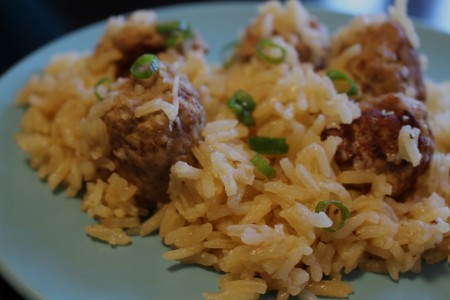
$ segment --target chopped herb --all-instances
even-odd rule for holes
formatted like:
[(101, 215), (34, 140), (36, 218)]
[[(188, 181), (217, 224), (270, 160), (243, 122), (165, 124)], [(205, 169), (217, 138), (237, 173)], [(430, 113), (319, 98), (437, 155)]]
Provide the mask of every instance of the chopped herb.
[(252, 164), (265, 176), (270, 179), (272, 179), (276, 174), (276, 172), (274, 168), (270, 166), (270, 165), (259, 153), (255, 154), (251, 160)]
[[(332, 70), (328, 70), (327, 75), (333, 82), (336, 88), (339, 93), (345, 93), (349, 96), (354, 96), (358, 94), (358, 87), (355, 82), (349, 75), (344, 72), (338, 70), (330, 69)], [(345, 90), (339, 89), (336, 83), (337, 81), (341, 81), (341, 80), (345, 81), (349, 88)]]
[(237, 50), (239, 45), (239, 41), (234, 41), (229, 43), (222, 48), (220, 52), (223, 63), (223, 66), (225, 69), (230, 67), (233, 63), (237, 61), (238, 57)]
[(324, 229), (330, 232), (335, 232), (341, 229), (345, 224), (348, 218), (349, 218), (350, 212), (349, 208), (342, 203), (342, 202), (335, 200), (331, 200), (329, 201), (321, 201), (316, 205), (315, 212), (317, 213), (326, 211), (329, 205), (333, 205), (336, 206), (339, 210), (341, 214), (341, 223), (335, 228), (329, 227)]
[(250, 148), (255, 151), (259, 153), (268, 154), (283, 154), (288, 152), (290, 146), (286, 142), (286, 138), (274, 138), (257, 136), (253, 136), (249, 138)]
[(136, 78), (141, 79), (147, 79), (152, 77), (158, 72), (159, 68), (159, 61), (157, 57), (155, 55), (151, 54), (145, 54), (141, 56), (133, 63), (133, 64), (130, 69), (131, 74), (135, 76)]
[(167, 35), (165, 43), (166, 48), (172, 48), (177, 46), (181, 44), (186, 40), (194, 38), (194, 34), (189, 24), (185, 22), (176, 20), (170, 21), (162, 22), (156, 25), (156, 29), (159, 34)]
[(252, 113), (256, 106), (256, 104), (253, 98), (250, 94), (243, 90), (239, 90), (227, 101), (227, 107), (235, 113), (238, 118), (240, 122), (247, 126), (251, 126), (255, 124), (255, 121), (252, 115)]
[(99, 92), (98, 88), (101, 86), (106, 85), (107, 87), (107, 91), (111, 90), (110, 89), (110, 84), (112, 83), (112, 79), (110, 77), (106, 76), (104, 77), (103, 77), (99, 80), (97, 82), (94, 87), (94, 93), (98, 100), (101, 101), (104, 99), (104, 95), (101, 95)]
[[(279, 64), (285, 61), (286, 57), (287, 54), (286, 49), (279, 45), (268, 39), (263, 39), (258, 42), (258, 44), (256, 50), (258, 56), (264, 60), (270, 63), (277, 64)], [(277, 49), (278, 55), (272, 52), (275, 49)], [(271, 51), (271, 53), (268, 53), (268, 50)]]
[(190, 27), (188, 23), (182, 21), (176, 20), (170, 20), (172, 21), (167, 21), (159, 23), (156, 26), (157, 32), (162, 34), (167, 33), (171, 33), (175, 31), (178, 31), (185, 32), (190, 30)]

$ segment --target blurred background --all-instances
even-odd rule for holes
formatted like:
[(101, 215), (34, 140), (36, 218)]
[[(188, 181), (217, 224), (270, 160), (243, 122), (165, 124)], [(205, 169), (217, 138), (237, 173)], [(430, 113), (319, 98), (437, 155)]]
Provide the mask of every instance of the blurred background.
[[(110, 16), (128, 12), (138, 9), (180, 4), (186, 2), (212, 2), (210, 1), (194, 1), (172, 0), (161, 1), (157, 0), (97, 0), (93, 1), (85, 0), (0, 0), (0, 39), (1, 43), (0, 52), (0, 75), (20, 59), (46, 43), (69, 32), (96, 21), (104, 19)], [(409, 7), (410, 15), (432, 27), (450, 33), (450, 0), (410, 0)], [(303, 3), (324, 7), (330, 10), (355, 14), (379, 12), (384, 11), (394, 0), (304, 0)]]
[[(67, 33), (94, 22), (102, 20), (110, 16), (130, 12), (134, 10), (146, 8), (154, 8), (192, 2), (213, 2), (211, 1), (194, 1), (172, 0), (161, 1), (147, 0), (51, 0), (0, 0), (0, 75), (24, 57), (45, 44)], [(410, 0), (408, 8), (410, 16), (421, 23), (440, 31), (450, 33), (450, 0)], [(332, 11), (354, 14), (360, 14), (375, 13), (385, 11), (388, 6), (392, 4), (393, 0), (302, 0), (307, 5), (319, 6)], [(0, 275), (0, 299), (22, 299), (9, 285)], [(264, 1), (251, 1), (256, 3)]]

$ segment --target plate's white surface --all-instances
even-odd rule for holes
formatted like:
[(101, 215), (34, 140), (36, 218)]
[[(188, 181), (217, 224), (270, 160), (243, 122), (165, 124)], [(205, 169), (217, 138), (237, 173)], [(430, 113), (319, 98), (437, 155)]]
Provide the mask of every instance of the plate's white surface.
[[(167, 249), (156, 236), (134, 239), (132, 246), (114, 248), (92, 240), (83, 233), (83, 226), (94, 222), (79, 210), (79, 199), (65, 199), (63, 193), (52, 193), (45, 183), (38, 180), (34, 171), (27, 165), (26, 157), (15, 144), (14, 139), (23, 111), (13, 105), (14, 96), (31, 75), (40, 71), (54, 53), (75, 50), (84, 51), (93, 49), (106, 24), (102, 22), (68, 35), (33, 53), (7, 72), (0, 80), (0, 272), (27, 298), (38, 299), (200, 299), (202, 291), (217, 291), (218, 273), (202, 268), (164, 261), (161, 256)], [(406, 274), (397, 283), (386, 276), (356, 272), (347, 277), (356, 291), (349, 299), (447, 299), (450, 292), (450, 268), (445, 263), (434, 266), (425, 266), (422, 275)], [(157, 10), (161, 19), (180, 19), (188, 21), (201, 31), (211, 48), (210, 61), (218, 61), (218, 49), (230, 41), (236, 39), (238, 30), (245, 26), (250, 18), (256, 14), (255, 3), (207, 3), (192, 5), (176, 6)], [(423, 50), (430, 58), (428, 75), (437, 80), (450, 79), (447, 49), (450, 49), (450, 36), (419, 27)], [(347, 22), (348, 16), (312, 9), (322, 21), (332, 29)], [(272, 294), (266, 299), (275, 299)]]

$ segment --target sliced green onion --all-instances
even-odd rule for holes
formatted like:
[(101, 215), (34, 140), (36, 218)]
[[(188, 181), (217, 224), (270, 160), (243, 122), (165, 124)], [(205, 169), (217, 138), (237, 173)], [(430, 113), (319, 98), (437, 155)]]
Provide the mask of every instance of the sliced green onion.
[[(279, 45), (268, 39), (263, 39), (258, 42), (258, 44), (256, 50), (257, 55), (264, 60), (270, 63), (277, 64), (279, 64), (285, 61), (286, 57), (287, 54), (286, 49)], [(268, 48), (269, 50), (278, 49), (279, 51), (279, 55), (268, 54), (267, 52)]]
[(239, 41), (235, 41), (229, 43), (222, 48), (220, 52), (220, 55), (222, 59), (223, 63), (223, 67), (226, 69), (230, 67), (233, 63), (237, 61), (238, 57), (237, 53), (237, 49), (239, 45)]
[(136, 78), (141, 79), (147, 79), (152, 77), (158, 72), (159, 68), (159, 61), (157, 57), (155, 55), (151, 54), (145, 54), (141, 56), (140, 56), (133, 64), (130, 69), (131, 74), (133, 74)]
[(178, 32), (175, 32), (168, 36), (165, 42), (165, 46), (168, 48), (172, 48), (177, 46), (181, 44), (185, 39), (185, 38), (182, 33)]
[(194, 34), (189, 24), (185, 22), (176, 20), (174, 21), (170, 21), (162, 22), (156, 25), (156, 29), (158, 33), (163, 34), (168, 36), (165, 42), (165, 46), (168, 48), (176, 47), (186, 40), (194, 38)]
[(349, 84), (350, 88), (346, 91), (339, 91), (337, 92), (345, 93), (349, 96), (353, 96), (357, 95), (358, 91), (358, 87), (355, 82), (349, 75), (344, 72), (337, 70), (332, 69), (327, 71), (327, 75), (332, 81), (343, 80), (347, 82)]
[(250, 148), (255, 151), (259, 153), (268, 154), (283, 154), (288, 152), (290, 146), (286, 142), (286, 138), (274, 138), (257, 136), (253, 136), (249, 138)]
[(251, 160), (252, 164), (265, 176), (270, 179), (272, 179), (276, 174), (276, 172), (274, 168), (270, 166), (267, 162), (259, 153), (255, 154)]
[(329, 201), (321, 201), (316, 205), (315, 212), (317, 213), (326, 211), (329, 205), (333, 205), (336, 206), (339, 210), (341, 214), (341, 223), (335, 228), (329, 227), (324, 229), (330, 232), (335, 232), (341, 229), (345, 224), (348, 218), (349, 218), (350, 212), (349, 208), (342, 203), (342, 202), (335, 200), (331, 200)]
[(156, 26), (157, 32), (162, 34), (165, 33), (171, 33), (175, 31), (178, 31), (185, 32), (190, 30), (190, 27), (188, 23), (177, 20), (170, 20), (172, 21), (167, 21), (159, 23)]
[(256, 124), (255, 120), (254, 119), (251, 111), (247, 111), (245, 109), (239, 117), (239, 121), (245, 125), (248, 126), (252, 126)]
[(111, 90), (110, 89), (110, 84), (112, 83), (112, 79), (110, 77), (106, 76), (104, 77), (103, 77), (99, 80), (97, 82), (94, 87), (94, 93), (98, 100), (100, 101), (104, 99), (104, 96), (100, 95), (98, 89), (101, 86), (106, 84), (107, 86), (107, 91)]
[(227, 101), (227, 107), (235, 113), (238, 118), (240, 122), (248, 126), (251, 126), (255, 124), (255, 121), (252, 115), (252, 113), (256, 106), (256, 104), (253, 98), (250, 94), (243, 90), (239, 90)]

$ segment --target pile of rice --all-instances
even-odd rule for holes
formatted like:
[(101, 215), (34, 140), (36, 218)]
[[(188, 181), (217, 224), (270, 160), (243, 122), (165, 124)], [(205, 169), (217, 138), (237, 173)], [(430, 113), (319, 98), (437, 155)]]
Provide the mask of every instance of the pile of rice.
[[(85, 230), (90, 235), (114, 245), (129, 245), (132, 235), (145, 236), (157, 231), (165, 243), (174, 249), (164, 253), (164, 258), (213, 267), (225, 273), (220, 280), (220, 292), (203, 294), (206, 299), (255, 299), (270, 290), (277, 290), (277, 299), (287, 299), (291, 294), (305, 300), (320, 296), (346, 297), (353, 292), (349, 284), (339, 279), (356, 268), (372, 272), (387, 273), (396, 280), (402, 272), (420, 272), (422, 260), (431, 264), (450, 259), (449, 207), (450, 201), (450, 83), (427, 83), (427, 103), (429, 120), (437, 145), (429, 170), (418, 180), (414, 198), (401, 204), (388, 197), (392, 189), (383, 176), (367, 171), (339, 171), (333, 160), (340, 138), (333, 136), (322, 142), (320, 134), (327, 125), (349, 123), (360, 116), (359, 106), (345, 95), (337, 93), (329, 79), (291, 57), (293, 49), (288, 49), (287, 63), (272, 66), (255, 58), (246, 64), (236, 64), (225, 70), (209, 65), (201, 52), (193, 52), (173, 62), (176, 69), (187, 75), (199, 92), (207, 114), (208, 122), (203, 132), (204, 140), (191, 149), (200, 164), (196, 168), (181, 161), (172, 166), (169, 191), (171, 202), (160, 206), (150, 218), (142, 220), (148, 212), (138, 207), (134, 198), (137, 188), (114, 172), (114, 163), (103, 156), (108, 146), (108, 133), (100, 117), (105, 111), (93, 94), (93, 85), (109, 71), (96, 68), (90, 54), (69, 53), (54, 58), (41, 75), (34, 76), (18, 95), (16, 103), (27, 106), (16, 141), (28, 154), (31, 166), (36, 169), (39, 178), (46, 179), (52, 189), (64, 185), (68, 197), (73, 197), (86, 185), (81, 205), (82, 210), (99, 220), (98, 224), (87, 226)], [(252, 130), (255, 135), (287, 138), (289, 153), (269, 158), (278, 175), (269, 180), (258, 171), (250, 161), (254, 154), (248, 144), (249, 128), (239, 123), (234, 115), (226, 106), (226, 101), (240, 88), (252, 95), (257, 105), (253, 115), (257, 124)], [(308, 14), (297, 1), (288, 1), (286, 6), (272, 1), (261, 8), (261, 13), (271, 13), (286, 26), (297, 26), (296, 19)], [(339, 200), (352, 211), (343, 229), (333, 233), (322, 229), (340, 221), (338, 217), (314, 212), (317, 203), (326, 200)], [(417, 161), (416, 144), (400, 135), (399, 142), (404, 153), (403, 158)], [(364, 194), (346, 189), (343, 184), (371, 184), (370, 192)], [(108, 26), (118, 26), (120, 18), (115, 18)], [(404, 128), (403, 136), (409, 136), (412, 128)], [(394, 9), (392, 14), (398, 17), (403, 15)], [(416, 37), (410, 27), (408, 32), (412, 38)], [(100, 175), (109, 172), (107, 181)], [(90, 110), (91, 121), (86, 121)]]

